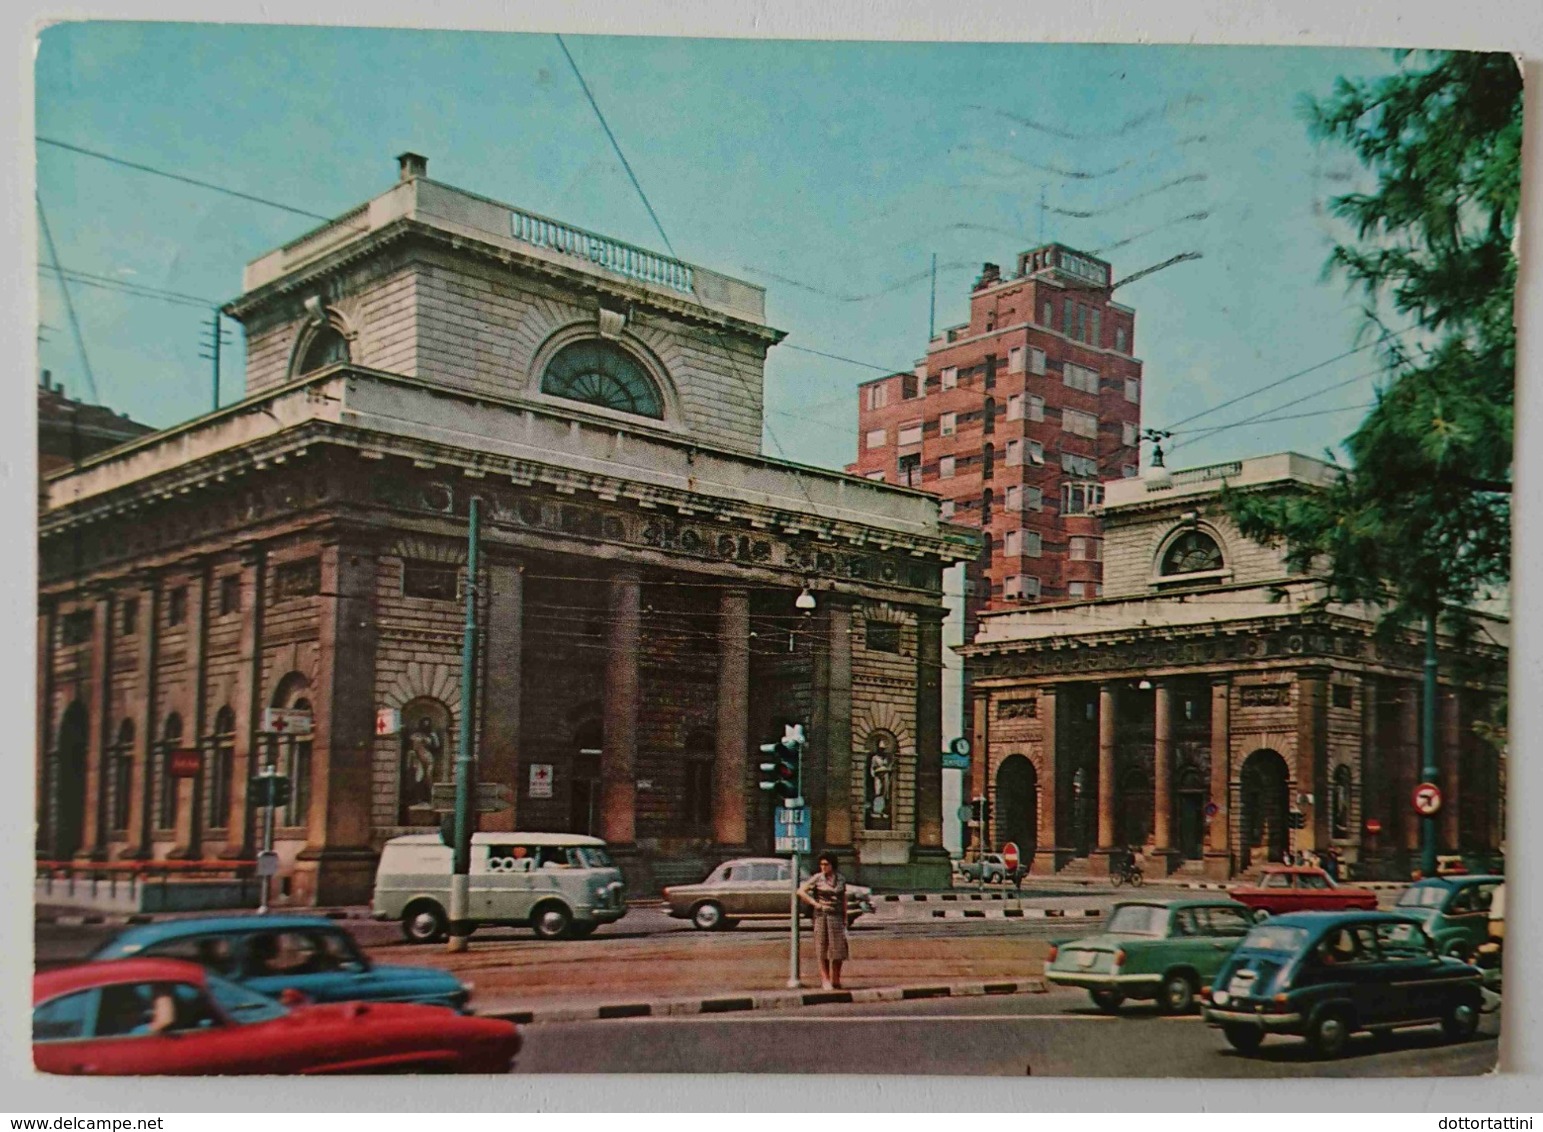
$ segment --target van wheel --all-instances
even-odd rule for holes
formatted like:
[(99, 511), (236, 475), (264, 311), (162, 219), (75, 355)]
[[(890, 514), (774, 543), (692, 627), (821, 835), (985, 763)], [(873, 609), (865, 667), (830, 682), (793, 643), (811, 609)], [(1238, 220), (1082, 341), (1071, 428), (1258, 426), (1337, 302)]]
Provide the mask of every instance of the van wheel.
[(564, 905), (554, 902), (549, 902), (538, 907), (533, 914), (531, 925), (536, 936), (545, 940), (556, 940), (564, 938), (569, 932), (572, 921), (571, 914)]
[(410, 904), (404, 911), (401, 923), (402, 933), (407, 942), (415, 944), (427, 944), (444, 940), (449, 922), (444, 911), (436, 902), (425, 900)]
[(717, 903), (709, 901), (698, 905), (693, 911), (692, 920), (694, 926), (699, 930), (708, 931), (717, 930), (723, 926), (724, 920), (722, 907)]

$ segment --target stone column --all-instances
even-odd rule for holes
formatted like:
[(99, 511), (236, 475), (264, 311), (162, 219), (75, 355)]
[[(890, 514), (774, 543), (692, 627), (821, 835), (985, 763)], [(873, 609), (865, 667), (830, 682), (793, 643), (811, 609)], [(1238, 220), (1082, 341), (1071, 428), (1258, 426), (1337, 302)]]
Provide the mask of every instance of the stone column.
[(829, 593), (821, 595), (812, 654), (812, 703), (803, 771), (803, 795), (810, 809), (812, 841), (837, 848), (853, 844), (851, 765), (852, 753), (851, 711), (852, 690), (851, 607), (849, 600)]
[(719, 846), (739, 848), (747, 844), (747, 763), (749, 740), (750, 620), (748, 591), (741, 589), (724, 589), (719, 595), (719, 666), (717, 690), (717, 719), (715, 755), (712, 776), (714, 841)]
[[(1329, 815), (1331, 808), (1328, 797), (1329, 782), (1328, 733), (1329, 674), (1327, 670), (1312, 669), (1299, 672), (1297, 678), (1297, 759), (1294, 774), (1298, 794), (1311, 793), (1313, 802), (1299, 807), (1306, 813), (1306, 825), (1297, 835), (1294, 848), (1314, 850), (1330, 843)], [(1291, 798), (1292, 807), (1300, 806), (1296, 798)]]
[(56, 627), (55, 600), (50, 597), (40, 598), (36, 634), (36, 655), (39, 671), (37, 688), (35, 768), (36, 828), (35, 849), (39, 857), (52, 857), (52, 838), (54, 826), (52, 808), (54, 793), (53, 776), (49, 770), (53, 756), (54, 679)]
[(1058, 698), (1056, 685), (1047, 685), (1039, 688), (1037, 711), (1041, 727), (1041, 773), (1036, 782), (1038, 815), (1037, 844), (1033, 869), (1034, 873), (1053, 874), (1058, 866), (1058, 828), (1059, 782), (1057, 753), (1058, 743)]
[(1157, 852), (1163, 854), (1171, 851), (1172, 787), (1173, 769), (1172, 686), (1169, 680), (1155, 681), (1154, 698), (1154, 730), (1155, 748), (1154, 771), (1154, 839)]
[(917, 718), (916, 799), (916, 849), (942, 852), (942, 712), (941, 689), (942, 655), (942, 626), (947, 610), (929, 607), (917, 610)]
[(614, 847), (631, 847), (635, 841), (635, 764), (640, 684), (640, 576), (635, 569), (621, 569), (610, 577), (608, 598), (609, 622), (603, 705), (604, 736), (602, 758), (601, 836)]
[(369, 901), (375, 856), (371, 848), (377, 621), (375, 602), (377, 559), (374, 550), (345, 538), (324, 546), (320, 557), (321, 595), (317, 602), (321, 663), (313, 694), (312, 787), (306, 846), (299, 855), (301, 870), (314, 875), (313, 891), (297, 895), (319, 905), (342, 905)]
[(117, 605), (108, 591), (98, 596), (94, 604), (91, 652), (91, 692), (88, 711), (89, 726), (86, 771), (85, 808), (82, 845), (77, 857), (101, 860), (107, 856), (108, 832), (107, 798), (108, 762), (112, 745), (111, 691), (112, 679), (113, 613)]
[(1230, 843), (1231, 801), (1229, 787), (1231, 778), (1230, 719), (1230, 676), (1212, 677), (1211, 687), (1209, 804), (1217, 806), (1217, 813), (1210, 819), (1207, 856), (1214, 856), (1227, 866), (1219, 872), (1223, 876), (1230, 875)]
[[(210, 566), (206, 561), (192, 576), (187, 588), (188, 642), (185, 660), (186, 670), (190, 673), (191, 701), (186, 707), (182, 747), (199, 747), (204, 762), (208, 760), (209, 754), (204, 741), (205, 719), (205, 681), (208, 627), (210, 616)], [(167, 857), (176, 859), (196, 859), (199, 855), (202, 824), (204, 774), (202, 768), (196, 777), (178, 779), (176, 785), (177, 815), (174, 844)]]
[[(1467, 737), (1467, 720), (1464, 712), (1461, 690), (1454, 687), (1443, 687), (1441, 691), (1441, 747), (1438, 760), (1439, 784), (1442, 794), (1442, 808), (1438, 816), (1438, 848), (1450, 853), (1458, 852), (1460, 844), (1460, 818), (1461, 762), (1463, 746)], [(1474, 783), (1475, 789), (1483, 789), (1482, 784)]]
[(240, 822), (240, 828), (230, 830), (224, 855), (234, 859), (251, 859), (256, 851), (256, 807), (251, 804), (248, 786), (261, 764), (263, 748), (258, 731), (262, 705), (263, 645), (266, 597), (266, 551), (261, 545), (247, 544), (239, 548), (241, 567), (240, 582), (242, 616), (238, 644), (239, 663), (236, 676), (233, 708), (236, 718), (232, 757), (233, 763), (231, 809), (233, 823)]
[(138, 661), (139, 689), (136, 699), (136, 710), (141, 713), (137, 719), (129, 835), (131, 855), (144, 860), (153, 855), (154, 792), (154, 761), (158, 748), (160, 680), (160, 640), (163, 612), (163, 589), (160, 575), (150, 575), (141, 593), (140, 608), (141, 624)]
[(510, 787), (512, 806), (509, 810), (482, 815), (479, 826), (484, 829), (511, 831), (518, 828), (519, 798), (522, 787), (521, 772), (522, 663), (523, 657), (523, 575), (520, 563), (490, 556), (484, 565), (484, 646), (480, 666), (483, 688), (478, 700), (481, 736), (478, 751), (478, 778)]
[(1099, 688), (1097, 791), (1097, 841), (1099, 848), (1107, 852), (1115, 848), (1115, 761), (1118, 701), (1117, 686), (1112, 682), (1103, 682)]
[[(1352, 815), (1359, 814), (1359, 828), (1352, 830), (1352, 836), (1361, 852), (1378, 851), (1385, 845), (1387, 792), (1383, 779), (1383, 762), (1379, 748), (1382, 739), (1379, 726), (1379, 683), (1376, 676), (1362, 676), (1360, 687), (1362, 753), (1356, 790), (1358, 794), (1352, 797)], [(1375, 835), (1366, 832), (1365, 822), (1373, 817), (1384, 825), (1383, 832)]]

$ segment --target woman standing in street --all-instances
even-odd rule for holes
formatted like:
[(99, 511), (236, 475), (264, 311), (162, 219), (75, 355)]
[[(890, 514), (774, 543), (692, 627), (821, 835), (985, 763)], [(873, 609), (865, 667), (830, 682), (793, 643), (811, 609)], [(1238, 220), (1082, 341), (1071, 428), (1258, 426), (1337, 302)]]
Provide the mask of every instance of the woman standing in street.
[(799, 898), (813, 909), (813, 932), (823, 989), (841, 989), (841, 966), (848, 956), (846, 882), (837, 869), (838, 860), (835, 853), (827, 850), (818, 857), (819, 871), (812, 875), (799, 889)]

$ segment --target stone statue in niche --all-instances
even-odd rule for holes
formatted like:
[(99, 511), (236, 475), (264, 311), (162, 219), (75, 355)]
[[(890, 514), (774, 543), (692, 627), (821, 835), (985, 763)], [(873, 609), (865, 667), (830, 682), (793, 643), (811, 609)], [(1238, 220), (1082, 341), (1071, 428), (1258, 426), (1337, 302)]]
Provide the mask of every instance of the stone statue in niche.
[(422, 707), (418, 711), (404, 712), (407, 724), (402, 733), (401, 820), (405, 824), (421, 823), (433, 820), (433, 785), (444, 775), (445, 722), (435, 717), (441, 713)]
[(894, 736), (886, 731), (876, 731), (870, 738), (865, 777), (866, 787), (865, 828), (873, 830), (890, 830), (893, 826), (894, 796), (894, 780), (897, 758), (897, 743)]

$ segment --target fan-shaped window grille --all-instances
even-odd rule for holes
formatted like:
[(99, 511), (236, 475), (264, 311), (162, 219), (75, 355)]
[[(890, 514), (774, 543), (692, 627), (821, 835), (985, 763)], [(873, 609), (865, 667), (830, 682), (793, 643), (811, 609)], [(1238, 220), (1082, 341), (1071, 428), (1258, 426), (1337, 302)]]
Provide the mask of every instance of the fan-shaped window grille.
[(348, 342), (340, 332), (331, 326), (325, 326), (318, 330), (306, 348), (298, 373), (306, 374), (336, 363), (347, 363), (350, 359)]
[(543, 375), (541, 389), (546, 394), (630, 414), (662, 419), (664, 414), (659, 391), (638, 361), (621, 348), (599, 339), (580, 341), (562, 348), (549, 362)]
[(1220, 548), (1213, 538), (1201, 531), (1189, 531), (1182, 535), (1170, 545), (1163, 558), (1161, 572), (1165, 576), (1219, 570), (1224, 566)]

